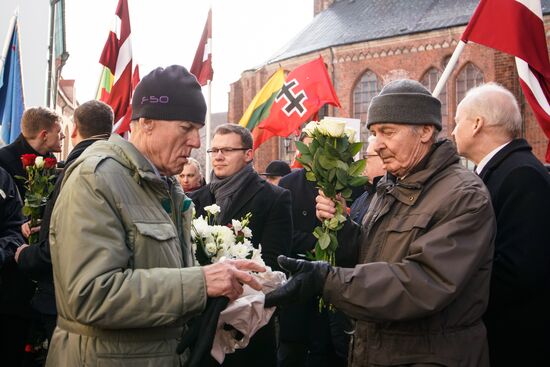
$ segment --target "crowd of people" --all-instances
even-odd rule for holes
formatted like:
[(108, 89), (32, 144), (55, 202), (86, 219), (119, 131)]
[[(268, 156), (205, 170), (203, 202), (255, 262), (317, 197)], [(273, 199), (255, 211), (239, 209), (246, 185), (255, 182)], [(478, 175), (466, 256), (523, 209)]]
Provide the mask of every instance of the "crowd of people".
[[(539, 366), (550, 360), (550, 239), (547, 222), (550, 217), (550, 174), (532, 153), (530, 145), (521, 137), (521, 113), (515, 97), (501, 85), (490, 83), (471, 89), (457, 107), (454, 141), (438, 138), (441, 125), (441, 104), (421, 83), (406, 79), (389, 82), (371, 102), (366, 123), (371, 135), (365, 153), (368, 184), (353, 196), (353, 203), (340, 200), (349, 215), (340, 232), (335, 265), (308, 259), (317, 241), (312, 231), (321, 221), (333, 218), (336, 204), (307, 179), (304, 167), (292, 170), (285, 161), (272, 161), (262, 173), (255, 172), (252, 134), (235, 123), (218, 126), (207, 152), (213, 171), (203, 174), (199, 162), (189, 156), (200, 146), (199, 130), (205, 123), (206, 105), (199, 83), (185, 68), (176, 65), (151, 71), (137, 86), (132, 99), (132, 132), (128, 141), (112, 133), (113, 111), (100, 101), (85, 102), (75, 110), (70, 138), (74, 147), (58, 174), (39, 226), (31, 227), (22, 210), (25, 195), (23, 153), (46, 158), (61, 150), (61, 116), (41, 106), (24, 111), (20, 137), (0, 150), (0, 364), (8, 366), (150, 366), (219, 365), (212, 357), (192, 358), (210, 337), (199, 329), (195, 346), (178, 354), (178, 343), (189, 335), (193, 321), (210, 314), (215, 299), (237, 300), (246, 285), (260, 291), (262, 285), (253, 274), (267, 269), (250, 260), (229, 260), (198, 267), (193, 251), (190, 220), (214, 203), (221, 208), (216, 224), (224, 225), (251, 212), (252, 245), (261, 247), (266, 266), (290, 276), (284, 285), (265, 295), (265, 307), (278, 307), (275, 316), (252, 337), (248, 346), (226, 356), (223, 366)], [(460, 155), (477, 164), (473, 172), (460, 164)], [(38, 242), (29, 246), (29, 235), (38, 232)], [(299, 139), (308, 146), (312, 138), (303, 133)], [(327, 307), (319, 308), (320, 296)]]

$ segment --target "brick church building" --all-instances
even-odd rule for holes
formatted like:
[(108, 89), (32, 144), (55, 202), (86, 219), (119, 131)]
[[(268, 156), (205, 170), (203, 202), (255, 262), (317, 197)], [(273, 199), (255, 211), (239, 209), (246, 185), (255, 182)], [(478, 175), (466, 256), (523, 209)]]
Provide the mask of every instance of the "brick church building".
[[(310, 24), (274, 56), (258, 69), (244, 71), (240, 79), (231, 85), (229, 97), (228, 122), (237, 123), (255, 95), (279, 66), (289, 71), (322, 55), (341, 103), (341, 108), (327, 106), (321, 111), (321, 115), (361, 119), (361, 140), (365, 141), (368, 134), (364, 125), (370, 100), (380, 91), (383, 85), (395, 79), (406, 78), (418, 80), (429, 89), (433, 90), (456, 46), (479, 0), (314, 0), (314, 17)], [(454, 127), (454, 117), (457, 105), (469, 89), (484, 82), (495, 81), (510, 89), (518, 98), (523, 117), (522, 135), (530, 142), (537, 157), (543, 162), (548, 140), (544, 135), (522, 93), (513, 57), (480, 45), (467, 44), (444, 89), (439, 96), (442, 103), (443, 129), (439, 137), (449, 137)], [(286, 139), (277, 137), (269, 140), (256, 151), (255, 168), (261, 172), (272, 159), (292, 160), (295, 149), (292, 137)], [(541, 0), (547, 40), (550, 35), (550, 0)]]

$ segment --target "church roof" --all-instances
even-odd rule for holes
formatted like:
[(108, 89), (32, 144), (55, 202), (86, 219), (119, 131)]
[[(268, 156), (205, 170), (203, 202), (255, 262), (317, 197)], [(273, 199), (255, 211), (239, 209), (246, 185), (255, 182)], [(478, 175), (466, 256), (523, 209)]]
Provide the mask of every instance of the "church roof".
[[(475, 0), (336, 0), (330, 7), (316, 15), (309, 25), (277, 53), (266, 62), (268, 64), (330, 47), (430, 31), (464, 25), (468, 22), (479, 1)], [(550, 13), (550, 0), (541, 0), (543, 14)]]

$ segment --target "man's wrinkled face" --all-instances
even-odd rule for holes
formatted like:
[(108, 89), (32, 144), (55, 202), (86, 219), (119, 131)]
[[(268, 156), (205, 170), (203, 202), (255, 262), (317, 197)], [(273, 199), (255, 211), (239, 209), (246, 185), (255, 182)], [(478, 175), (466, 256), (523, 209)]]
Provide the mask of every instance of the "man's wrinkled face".
[(151, 120), (144, 126), (146, 138), (144, 143), (145, 155), (152, 162), (162, 175), (171, 176), (179, 174), (182, 170), (193, 148), (200, 148), (200, 141), (199, 130), (203, 125), (187, 121), (173, 121)]
[(44, 146), (48, 152), (61, 152), (61, 142), (65, 137), (62, 131), (61, 123), (56, 122), (51, 129), (46, 131)]
[(376, 138), (373, 148), (380, 157), (383, 163), (383, 168), (387, 171), (398, 177), (403, 177), (417, 164), (423, 154), (421, 138), (415, 131), (415, 126), (409, 125), (390, 123), (371, 124), (370, 131)]
[(230, 133), (226, 134), (215, 134), (211, 143), (211, 149), (210, 157), (215, 175), (219, 178), (225, 178), (233, 175), (241, 170), (252, 160), (253, 156), (252, 149), (248, 149), (243, 147), (241, 136), (235, 133)]

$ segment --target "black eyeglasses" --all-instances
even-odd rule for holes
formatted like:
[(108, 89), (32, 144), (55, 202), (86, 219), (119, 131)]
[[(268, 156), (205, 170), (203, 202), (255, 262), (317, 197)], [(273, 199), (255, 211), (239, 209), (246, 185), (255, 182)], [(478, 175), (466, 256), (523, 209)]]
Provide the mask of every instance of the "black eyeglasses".
[(225, 148), (212, 148), (208, 150), (207, 149), (207, 153), (215, 155), (221, 152), (223, 156), (224, 155), (230, 154), (231, 152), (238, 151), (246, 151), (250, 149), (251, 148), (234, 148), (229, 147)]

